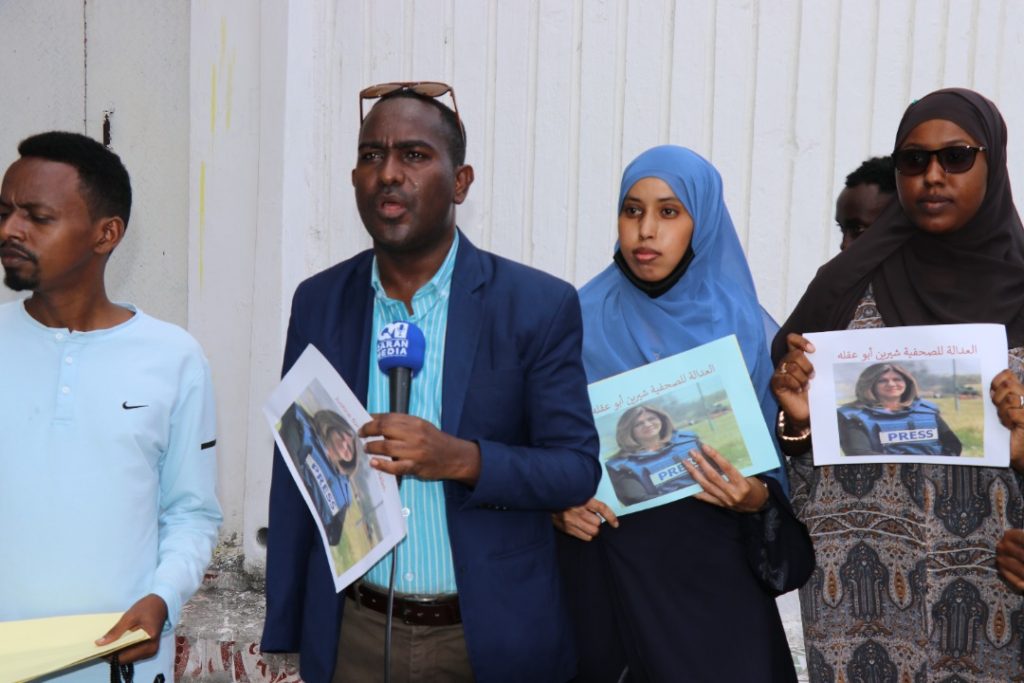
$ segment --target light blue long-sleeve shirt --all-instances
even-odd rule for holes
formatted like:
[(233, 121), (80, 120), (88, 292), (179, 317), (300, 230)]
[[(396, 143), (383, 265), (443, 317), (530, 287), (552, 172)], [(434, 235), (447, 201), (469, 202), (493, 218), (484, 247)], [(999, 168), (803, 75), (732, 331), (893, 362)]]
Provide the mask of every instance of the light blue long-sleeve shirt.
[[(373, 266), (371, 284), (375, 293), (373, 312), (373, 335), (386, 324), (401, 321), (411, 321), (423, 331), (425, 339), (424, 365), (411, 382), (409, 409), (411, 413), (440, 428), (445, 338), (447, 329), (449, 297), (459, 237), (457, 232), (448, 254), (435, 275), (415, 293), (412, 299), (413, 315), (408, 314), (403, 302), (388, 298), (381, 283), (376, 261)], [(395, 590), (401, 593), (424, 595), (452, 594), (457, 592), (446, 514), (442, 481), (430, 481), (408, 476), (403, 478), (400, 494), (408, 527), (407, 537), (398, 545)], [(375, 357), (371, 357), (367, 404), (370, 413), (383, 413), (389, 410), (388, 377), (379, 368)], [(364, 579), (381, 588), (388, 587), (391, 562), (390, 553), (368, 571)]]
[[(145, 595), (155, 593), (167, 603), (168, 615), (158, 655), (136, 665), (135, 681), (152, 681), (158, 672), (173, 681), (174, 631), (183, 604), (198, 587), (209, 560), (222, 516), (215, 494), (215, 411), (209, 368), (198, 344), (184, 330), (136, 311), (130, 320), (109, 329), (80, 332), (45, 327), (29, 316), (20, 301), (0, 306), (0, 356), (5, 359), (0, 396), (0, 543), (6, 558), (0, 565), (0, 621), (97, 612), (124, 611)], [(108, 663), (102, 660), (57, 678), (61, 681), (107, 681)]]

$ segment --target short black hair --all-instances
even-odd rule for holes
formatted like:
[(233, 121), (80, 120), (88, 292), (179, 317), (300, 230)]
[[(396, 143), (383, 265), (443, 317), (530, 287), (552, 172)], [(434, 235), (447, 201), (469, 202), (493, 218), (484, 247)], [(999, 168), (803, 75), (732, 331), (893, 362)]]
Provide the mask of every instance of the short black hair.
[(895, 171), (891, 156), (882, 156), (867, 159), (854, 171), (846, 177), (845, 187), (850, 188), (864, 184), (876, 184), (881, 192), (890, 194), (896, 192)]
[(455, 167), (465, 164), (466, 148), (466, 135), (465, 128), (453, 110), (437, 99), (418, 94), (408, 89), (399, 89), (380, 98), (377, 104), (387, 100), (399, 98), (412, 98), (417, 99), (437, 109), (441, 115), (449, 156)]
[(18, 146), (18, 153), (23, 157), (32, 157), (67, 164), (75, 168), (80, 178), (79, 189), (89, 210), (90, 217), (93, 221), (103, 217), (120, 217), (126, 227), (129, 221), (132, 199), (132, 193), (129, 175), (119, 156), (96, 140), (74, 132), (52, 131), (31, 136), (23, 140)]

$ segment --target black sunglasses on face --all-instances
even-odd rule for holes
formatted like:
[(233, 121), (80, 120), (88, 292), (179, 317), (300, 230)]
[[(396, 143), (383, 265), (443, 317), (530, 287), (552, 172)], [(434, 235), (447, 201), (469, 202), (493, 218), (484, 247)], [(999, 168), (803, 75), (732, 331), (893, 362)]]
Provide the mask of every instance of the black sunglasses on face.
[(968, 171), (973, 167), (978, 153), (986, 151), (986, 146), (955, 145), (935, 150), (913, 149), (904, 149), (894, 152), (892, 156), (896, 171), (902, 175), (911, 176), (919, 175), (925, 172), (930, 164), (933, 155), (937, 158), (940, 165), (946, 173), (963, 173)]

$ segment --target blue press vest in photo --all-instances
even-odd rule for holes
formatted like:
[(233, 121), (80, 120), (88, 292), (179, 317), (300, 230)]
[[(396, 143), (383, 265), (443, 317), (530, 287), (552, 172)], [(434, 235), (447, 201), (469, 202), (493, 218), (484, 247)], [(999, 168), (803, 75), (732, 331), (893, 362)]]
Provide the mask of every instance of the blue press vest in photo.
[(862, 428), (869, 437), (873, 449), (879, 454), (914, 455), (959, 455), (954, 453), (944, 453), (939, 436), (938, 416), (940, 411), (936, 405), (917, 398), (909, 407), (896, 411), (890, 411), (880, 408), (845, 406), (839, 408), (838, 412), (856, 428)]
[[(656, 451), (644, 451), (618, 455), (608, 460), (605, 465), (617, 496), (623, 504), (630, 505), (642, 502), (696, 484), (682, 463), (690, 458), (689, 451), (700, 448), (700, 438), (693, 432), (683, 431), (675, 431), (667, 445)], [(629, 493), (629, 489), (635, 490), (636, 486), (629, 486), (629, 482), (639, 483), (644, 493), (641, 498)]]
[(347, 476), (339, 475), (330, 465), (315, 432), (311, 419), (301, 407), (295, 405), (282, 417), (282, 435), (295, 459), (295, 463), (324, 527), (329, 545), (337, 545), (341, 538), (345, 516), (351, 500), (351, 495)]

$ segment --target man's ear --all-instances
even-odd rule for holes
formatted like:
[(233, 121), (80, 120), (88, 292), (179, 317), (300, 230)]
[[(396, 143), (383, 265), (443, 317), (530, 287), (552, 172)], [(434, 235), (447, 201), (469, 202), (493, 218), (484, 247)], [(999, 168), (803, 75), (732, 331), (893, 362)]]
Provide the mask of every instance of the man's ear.
[(454, 203), (459, 204), (463, 203), (475, 178), (474, 171), (471, 165), (465, 164), (458, 167), (455, 172), (455, 184)]
[(123, 238), (126, 228), (123, 220), (119, 217), (106, 217), (97, 221), (99, 228), (99, 235), (94, 247), (95, 253), (109, 255), (120, 242)]

